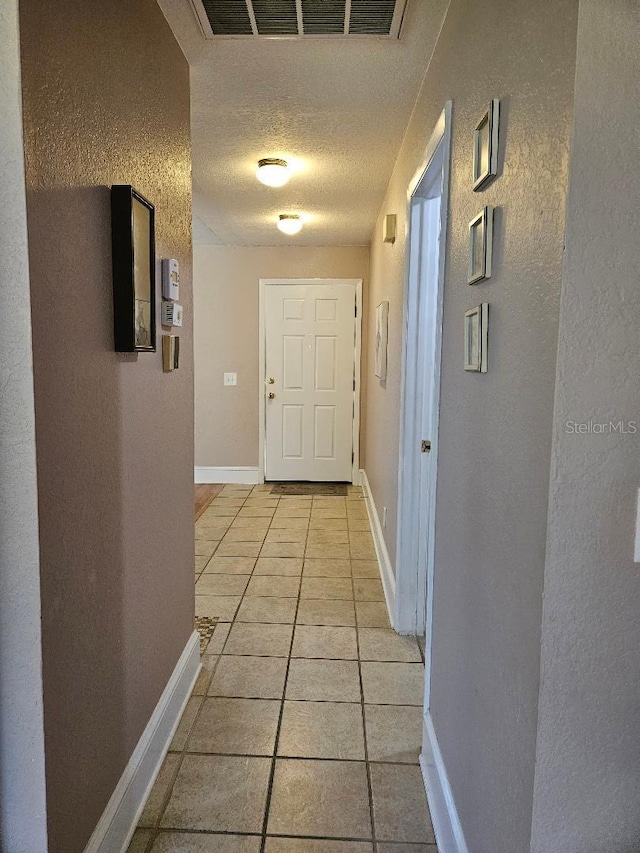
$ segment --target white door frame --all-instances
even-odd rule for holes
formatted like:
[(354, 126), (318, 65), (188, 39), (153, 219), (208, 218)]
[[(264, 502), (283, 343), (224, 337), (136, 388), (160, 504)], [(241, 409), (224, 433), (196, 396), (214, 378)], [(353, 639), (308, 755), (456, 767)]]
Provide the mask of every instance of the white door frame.
[(354, 375), (355, 379), (353, 424), (352, 431), (353, 462), (352, 467), (352, 483), (357, 486), (360, 482), (359, 452), (360, 448), (360, 415), (361, 369), (362, 321), (362, 279), (307, 278), (293, 279), (261, 279), (259, 281), (259, 483), (265, 483), (266, 457), (266, 407), (264, 387), (266, 379), (266, 326), (265, 289), (271, 285), (326, 285), (351, 286), (355, 287), (356, 315), (354, 319), (355, 331)]
[[(434, 370), (439, 382), (441, 352), (443, 303), (451, 147), (451, 101), (445, 105), (427, 145), (420, 165), (409, 183), (407, 191), (407, 237), (401, 399), (401, 424), (399, 470), (399, 486), (395, 621), (396, 630), (404, 634), (426, 633), (425, 696), (428, 704), (431, 662), (430, 657), (433, 604), (436, 481), (437, 475), (437, 428), (439, 416), (439, 394), (435, 401), (434, 419), (436, 426), (435, 434), (429, 437), (432, 441), (430, 489), (430, 510), (427, 566), (418, 566), (417, 547), (414, 521), (417, 513), (417, 479), (411, 475), (414, 470), (419, 441), (427, 436), (417, 435), (417, 399), (406, 390), (415, 388), (416, 380), (418, 351), (418, 283), (412, 280), (411, 211), (413, 196), (426, 173), (438, 148), (442, 145), (442, 193), (440, 207), (440, 220), (441, 226), (438, 265), (435, 354)], [(422, 608), (417, 605), (426, 596), (426, 624), (420, 624)]]

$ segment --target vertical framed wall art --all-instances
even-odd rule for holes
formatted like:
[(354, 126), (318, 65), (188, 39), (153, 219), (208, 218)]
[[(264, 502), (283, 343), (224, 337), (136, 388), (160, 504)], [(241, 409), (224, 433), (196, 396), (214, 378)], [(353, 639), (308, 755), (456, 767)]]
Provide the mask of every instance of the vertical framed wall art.
[(480, 214), (469, 223), (469, 251), (468, 284), (473, 284), (491, 277), (492, 267), (492, 253), (494, 209), (490, 206), (485, 206)]
[(387, 377), (388, 330), (388, 321), (389, 305), (388, 301), (383, 301), (377, 306), (376, 313), (375, 363), (375, 375), (380, 379), (384, 381)]
[(473, 190), (478, 191), (482, 189), (496, 177), (498, 169), (500, 103), (498, 99), (492, 99), (488, 108), (480, 119), (474, 131), (473, 166)]
[(488, 325), (489, 307), (488, 303), (483, 303), (466, 312), (464, 319), (464, 370), (469, 371), (486, 373), (488, 368)]
[(156, 352), (155, 285), (155, 207), (130, 185), (113, 185), (111, 191), (112, 250), (115, 350), (121, 352)]

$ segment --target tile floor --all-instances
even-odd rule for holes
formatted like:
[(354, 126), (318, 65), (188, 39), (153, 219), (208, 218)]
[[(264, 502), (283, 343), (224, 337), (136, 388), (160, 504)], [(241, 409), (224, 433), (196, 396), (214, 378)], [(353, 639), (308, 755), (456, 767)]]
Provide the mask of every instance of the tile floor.
[(350, 486), (348, 497), (274, 497), (266, 485), (253, 487), (225, 486), (196, 522), (196, 614), (220, 618), (204, 657), (202, 670), (130, 846), (129, 853), (437, 853), (418, 763), (421, 735), (423, 664), (416, 640), (400, 637), (390, 630), (362, 490)]

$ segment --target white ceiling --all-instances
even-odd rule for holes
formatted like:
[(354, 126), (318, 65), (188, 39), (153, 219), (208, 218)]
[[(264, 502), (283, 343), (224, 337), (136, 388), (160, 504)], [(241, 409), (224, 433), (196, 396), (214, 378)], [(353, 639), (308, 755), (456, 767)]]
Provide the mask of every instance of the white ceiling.
[[(447, 6), (446, 0), (410, 0), (400, 39), (296, 39), (222, 38), (204, 41), (189, 0), (158, 0), (191, 65), (194, 214), (214, 233), (206, 240), (201, 223), (197, 223), (201, 241), (241, 245), (367, 245)], [(254, 177), (258, 158), (274, 156), (293, 161), (296, 170), (287, 186), (276, 189), (263, 186)], [(275, 225), (279, 213), (302, 213), (308, 220), (301, 233), (292, 238), (281, 234)]]

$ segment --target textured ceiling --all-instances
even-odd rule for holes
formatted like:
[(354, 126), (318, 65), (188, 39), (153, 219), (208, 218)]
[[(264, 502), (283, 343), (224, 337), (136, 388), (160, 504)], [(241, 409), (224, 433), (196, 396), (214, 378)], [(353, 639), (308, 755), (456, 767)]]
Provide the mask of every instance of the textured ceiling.
[[(194, 213), (213, 233), (210, 242), (245, 245), (355, 245), (368, 243), (447, 4), (446, 0), (410, 0), (400, 39), (234, 39), (204, 40), (188, 0), (158, 0), (191, 65)], [(276, 155), (293, 161), (296, 170), (287, 186), (276, 189), (263, 186), (254, 178), (257, 159)], [(279, 233), (275, 225), (279, 213), (301, 213), (308, 219), (301, 233), (292, 238)]]

